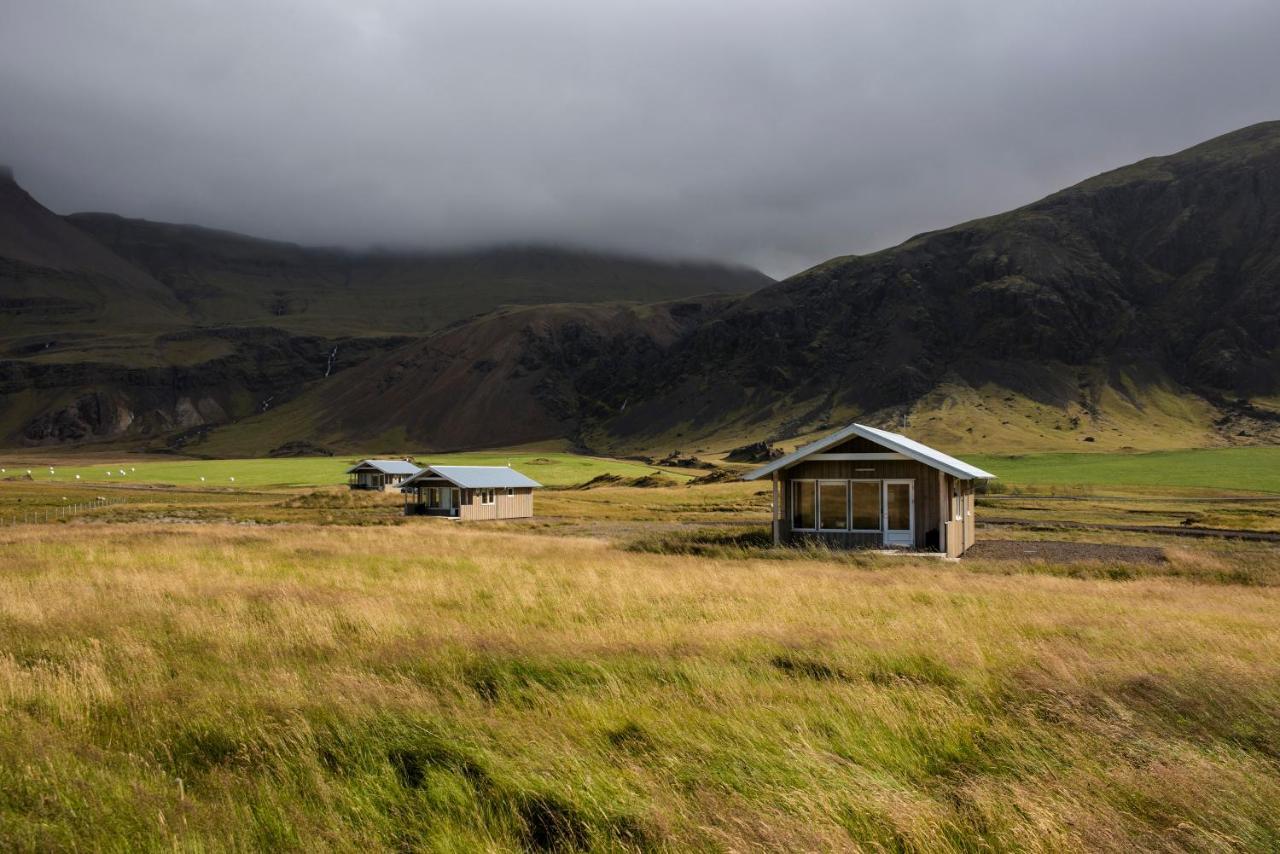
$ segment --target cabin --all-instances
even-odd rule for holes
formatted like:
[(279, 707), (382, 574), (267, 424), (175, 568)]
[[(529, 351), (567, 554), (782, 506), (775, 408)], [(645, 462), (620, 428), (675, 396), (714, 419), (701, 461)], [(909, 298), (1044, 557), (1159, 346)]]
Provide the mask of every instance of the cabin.
[(346, 470), (350, 489), (396, 491), (405, 480), (420, 472), (420, 468), (412, 463), (402, 460), (366, 459)]
[(773, 486), (773, 543), (820, 542), (835, 548), (900, 548), (919, 551), (935, 551), (957, 558), (973, 545), (975, 537), (974, 510), (976, 484), (994, 475), (899, 434), (855, 423), (746, 474), (744, 480), (771, 479)]
[(404, 482), (400, 489), (405, 495), (405, 515), (439, 516), (461, 520), (483, 520), (525, 518), (533, 516), (533, 490), (542, 487), (539, 483), (506, 466), (444, 466), (429, 466)]

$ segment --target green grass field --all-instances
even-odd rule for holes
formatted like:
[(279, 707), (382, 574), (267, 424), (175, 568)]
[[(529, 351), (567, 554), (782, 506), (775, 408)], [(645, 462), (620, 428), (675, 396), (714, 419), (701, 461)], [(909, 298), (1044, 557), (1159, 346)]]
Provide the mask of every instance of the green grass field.
[[(964, 455), (965, 459), (995, 473), (1003, 484), (1021, 487), (1112, 487), (1150, 490), (1203, 490), (1234, 493), (1280, 493), (1280, 447), (1242, 447), (1134, 453), (1047, 453), (1012, 456)], [(132, 483), (214, 487), (317, 487), (345, 484), (344, 470), (358, 458), (353, 456), (208, 460), (193, 460), (121, 456), (90, 463), (84, 459), (37, 456), (29, 452), (14, 452), (9, 456), (0, 455), (0, 479), (25, 475), (29, 468), (35, 481), (77, 485)], [(419, 456), (418, 464), (510, 465), (547, 486), (575, 486), (605, 473), (633, 479), (659, 471), (685, 481), (699, 472), (658, 468), (638, 462), (551, 452), (494, 452)]]
[[(417, 520), (390, 528), (142, 524), (27, 525), (5, 530), (0, 610), (0, 848), (37, 851), (837, 851), (1275, 850), (1280, 843), (1280, 667), (1274, 627), (1280, 617), (1278, 589), (1153, 577), (1114, 580), (1009, 573), (997, 565), (950, 565), (919, 558), (808, 556), (786, 561), (644, 553), (619, 549), (602, 539), (530, 535), (511, 528)], [(1175, 565), (1222, 559), (1198, 546)]]
[(1280, 493), (1280, 447), (1235, 447), (1215, 449), (1196, 449), (1142, 453), (1049, 453), (1014, 456), (966, 455), (964, 459), (997, 475), (1002, 483), (1013, 485), (1058, 486), (1143, 487), (1217, 490), (1231, 492), (1261, 492)]
[[(359, 458), (342, 456), (271, 459), (185, 460), (130, 459), (125, 456), (92, 464), (71, 460), (64, 465), (55, 460), (35, 462), (35, 457), (24, 457), (7, 460), (0, 456), (0, 478), (25, 475), (29, 469), (34, 480), (72, 485), (135, 483), (183, 486), (270, 487), (302, 487), (346, 484), (345, 470)], [(636, 462), (558, 453), (532, 453), (510, 454), (495, 452), (419, 456), (417, 464), (488, 465), (509, 465), (546, 486), (576, 485), (603, 474), (632, 478), (652, 474), (660, 469)], [(689, 479), (689, 472), (661, 470), (679, 479)]]
[[(41, 459), (28, 450), (1, 460), (0, 511), (0, 850), (715, 851), (1275, 850), (1280, 841), (1280, 668), (1280, 550), (1272, 544), (1052, 528), (1054, 519), (1179, 523), (1182, 518), (1277, 530), (1273, 501), (1181, 503), (1177, 488), (1140, 481), (1200, 453), (1037, 457), (981, 461), (1011, 481), (1079, 483), (1078, 462), (1113, 484), (1165, 498), (989, 501), (978, 513), (1036, 521), (1038, 527), (980, 531), (979, 538), (1157, 547), (1163, 559), (1138, 562), (1100, 548), (1087, 557), (933, 559), (769, 547), (767, 486), (757, 483), (543, 491), (533, 519), (470, 525), (402, 515), (399, 496), (343, 489), (347, 457), (208, 461), (138, 457)], [(550, 485), (653, 472), (644, 464), (549, 453), (512, 453), (511, 464)], [(1235, 475), (1267, 467), (1272, 449), (1248, 449), (1205, 473), (1207, 488), (1232, 488)], [(506, 464), (505, 453), (432, 457), (430, 461)], [(102, 497), (111, 502), (71, 515), (67, 508)]]

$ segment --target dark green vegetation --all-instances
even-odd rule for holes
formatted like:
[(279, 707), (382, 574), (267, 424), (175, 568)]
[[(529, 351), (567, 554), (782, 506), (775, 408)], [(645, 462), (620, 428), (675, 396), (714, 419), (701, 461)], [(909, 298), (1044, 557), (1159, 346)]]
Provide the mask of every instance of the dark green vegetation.
[(955, 450), (1168, 448), (1268, 442), (1280, 434), (1280, 124), (1273, 121), (1107, 173), (1014, 211), (923, 235), (873, 255), (837, 258), (767, 288), (756, 273), (537, 250), (507, 250), (452, 256), (362, 255), (303, 249), (204, 230), (93, 215), (56, 218), (7, 185), (4, 281), (1, 437), (12, 444), (106, 439), (180, 446), (210, 455), (259, 454), (300, 439), (331, 446), (455, 448), (560, 441), (605, 452), (727, 449), (747, 441), (803, 435), (855, 418), (904, 426), (917, 436)]

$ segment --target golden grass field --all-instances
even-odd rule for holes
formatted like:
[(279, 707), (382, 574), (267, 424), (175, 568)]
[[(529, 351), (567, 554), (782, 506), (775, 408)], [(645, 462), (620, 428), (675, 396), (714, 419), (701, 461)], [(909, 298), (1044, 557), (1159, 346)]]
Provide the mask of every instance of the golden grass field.
[[(961, 560), (771, 550), (759, 542), (768, 502), (755, 484), (551, 491), (539, 494), (537, 520), (470, 525), (397, 516), (398, 499), (327, 490), (118, 490), (128, 501), (61, 522), (0, 526), (0, 840), (15, 850), (871, 850), (1274, 850), (1280, 846), (1280, 552), (1274, 544), (1156, 538), (1164, 563)], [(1154, 538), (1122, 533), (982, 530), (982, 538), (1073, 539), (1151, 545)], [(41, 484), (0, 484), (0, 503), (59, 503)]]

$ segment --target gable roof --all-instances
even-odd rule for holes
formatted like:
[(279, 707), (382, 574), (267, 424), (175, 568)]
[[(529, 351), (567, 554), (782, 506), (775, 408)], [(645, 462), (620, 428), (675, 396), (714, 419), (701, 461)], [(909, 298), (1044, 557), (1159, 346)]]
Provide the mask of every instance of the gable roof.
[(907, 457), (963, 480), (992, 479), (995, 475), (899, 434), (855, 423), (801, 448), (743, 476), (743, 480), (755, 480), (798, 463), (810, 455), (821, 452), (850, 438), (861, 437)]
[(541, 484), (515, 470), (505, 466), (442, 466), (429, 466), (403, 483), (402, 487), (408, 486), (416, 481), (427, 479), (434, 476), (447, 480), (461, 488), (495, 488), (522, 487), (541, 488)]
[(344, 472), (349, 474), (366, 467), (371, 467), (385, 474), (394, 475), (414, 475), (420, 472), (420, 468), (412, 463), (402, 460), (366, 459), (348, 469)]

